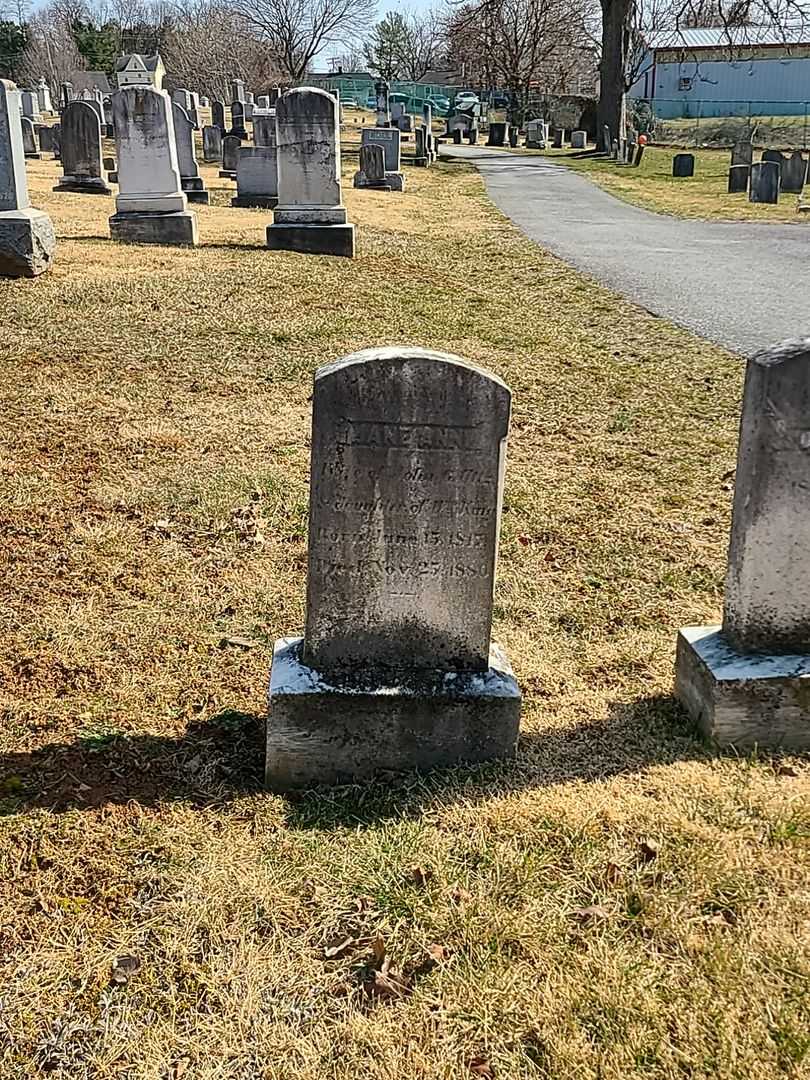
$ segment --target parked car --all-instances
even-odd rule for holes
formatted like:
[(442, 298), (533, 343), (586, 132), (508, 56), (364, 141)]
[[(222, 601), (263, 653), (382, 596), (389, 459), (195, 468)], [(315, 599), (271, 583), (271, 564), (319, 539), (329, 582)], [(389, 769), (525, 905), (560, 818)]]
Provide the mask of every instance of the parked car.
[(377, 101), (376, 94), (369, 94), (367, 98), (365, 103), (365, 107), (370, 110), (376, 110), (377, 105)]
[(463, 91), (455, 95), (454, 104), (455, 110), (467, 110), (480, 103), (478, 95), (470, 91)]
[(426, 103), (431, 105), (434, 115), (444, 117), (450, 114), (450, 102), (449, 98), (442, 96), (436, 95), (427, 98)]
[(511, 100), (511, 96), (508, 92), (502, 91), (495, 91), (491, 96), (492, 106), (497, 109), (505, 109), (509, 107)]

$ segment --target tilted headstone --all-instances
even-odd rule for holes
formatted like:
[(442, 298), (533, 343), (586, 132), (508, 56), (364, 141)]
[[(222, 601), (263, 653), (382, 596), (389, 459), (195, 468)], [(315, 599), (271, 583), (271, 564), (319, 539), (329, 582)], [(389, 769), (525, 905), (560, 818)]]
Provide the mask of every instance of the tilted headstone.
[(366, 143), (361, 144), (359, 157), (360, 163), (359, 171), (355, 173), (352, 185), (356, 188), (367, 188), (379, 190), (390, 191), (391, 187), (386, 179), (384, 150), (381, 144), (375, 143)]
[(807, 691), (810, 669), (810, 339), (785, 343), (755, 356), (748, 362), (743, 400), (723, 622), (721, 626), (683, 628), (678, 639), (675, 692), (711, 740), (744, 748), (755, 746), (810, 750), (810, 698)]
[(61, 125), (61, 158), (63, 174), (53, 191), (62, 191), (105, 195), (111, 192), (103, 165), (101, 126), (96, 112), (90, 103), (83, 101), (74, 101), (62, 110)]
[(232, 126), (229, 133), (232, 136), (245, 141), (249, 138), (245, 125), (245, 103), (235, 100), (231, 106)]
[(39, 151), (36, 139), (34, 124), (27, 116), (23, 115), (21, 118), (21, 128), (23, 140), (24, 156), (31, 159), (39, 159), (41, 155)]
[(514, 754), (519, 721), (520, 693), (503, 652), (491, 643), (493, 597), (511, 395), (502, 380), (453, 356), (404, 347), (363, 352), (319, 369), (314, 380), (306, 626), (304, 638), (279, 640), (274, 651), (267, 730), (267, 784), (280, 789), (366, 777), (378, 770), (427, 768)]
[(219, 127), (224, 138), (227, 128), (225, 110), (225, 106), (223, 102), (219, 100), (212, 100), (211, 104), (212, 118), (212, 124)]
[(770, 160), (764, 160), (752, 165), (750, 171), (749, 202), (756, 203), (777, 204), (778, 200), (780, 184), (780, 168), (777, 162)]
[(732, 148), (731, 161), (731, 166), (742, 165), (750, 166), (753, 162), (753, 143), (749, 140), (738, 140)]
[(194, 246), (197, 242), (197, 217), (188, 207), (187, 198), (181, 186), (173, 119), (172, 102), (167, 92), (145, 85), (133, 85), (119, 90), (112, 97), (115, 122), (115, 137), (119, 190), (116, 201), (117, 212), (109, 219), (112, 239), (135, 243), (153, 243)]
[(242, 147), (239, 151), (236, 174), (237, 194), (231, 201), (233, 206), (242, 207), (274, 208), (278, 202), (278, 184), (277, 153), (276, 146), (263, 146)]
[(784, 159), (781, 168), (781, 191), (785, 193), (801, 194), (805, 184), (807, 175), (808, 163), (801, 151), (795, 151), (791, 156)]
[(240, 139), (234, 136), (228, 135), (222, 141), (222, 169), (219, 174), (221, 178), (235, 179), (239, 153), (240, 148), (242, 144)]
[(587, 148), (587, 132), (582, 130), (575, 130), (571, 132), (570, 145), (572, 149), (577, 149), (582, 150)]
[(672, 173), (673, 177), (686, 178), (692, 177), (694, 174), (695, 158), (693, 154), (687, 153), (681, 153), (674, 156), (673, 160)]
[(186, 193), (189, 203), (208, 205), (210, 200), (208, 192), (200, 175), (196, 155), (194, 135), (194, 123), (187, 113), (177, 102), (173, 102), (173, 123), (182, 190)]
[(53, 137), (54, 127), (43, 124), (35, 128), (35, 132), (40, 151), (44, 153), (52, 153), (54, 144)]
[(730, 166), (728, 177), (728, 193), (742, 193), (747, 192), (751, 166), (744, 164), (739, 164)]
[(223, 138), (221, 128), (217, 125), (209, 125), (202, 128), (203, 161), (207, 163), (220, 163), (222, 160), (222, 148)]
[(0, 277), (35, 277), (47, 270), (53, 259), (56, 241), (52, 223), (47, 214), (31, 207), (27, 185), (20, 108), (20, 93), (12, 82), (0, 79)]
[(274, 112), (267, 115), (260, 115), (254, 114), (253, 127), (253, 138), (255, 146), (274, 146), (276, 141), (275, 116)]
[(274, 223), (267, 228), (267, 246), (272, 249), (349, 256), (354, 256), (354, 226), (347, 222), (346, 210), (342, 203), (340, 177), (340, 141), (337, 102), (332, 95), (321, 89), (302, 87), (286, 92), (276, 106), (279, 202), (274, 213)]

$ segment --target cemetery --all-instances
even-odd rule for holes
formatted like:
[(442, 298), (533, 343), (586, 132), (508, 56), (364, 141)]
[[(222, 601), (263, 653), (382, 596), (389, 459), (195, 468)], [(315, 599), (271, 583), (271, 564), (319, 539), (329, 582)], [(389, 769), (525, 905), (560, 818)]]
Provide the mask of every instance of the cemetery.
[[(379, 79), (372, 108), (349, 113), (329, 90), (303, 85), (265, 95), (235, 76), (227, 103), (157, 86), (144, 65), (123, 56), (121, 86), (107, 101), (67, 94), (60, 112), (0, 81), (0, 355), (3, 359), (0, 564), (4, 580), (0, 653), (0, 952), (2, 1077), (289, 1078), (581, 1077), (797, 1077), (810, 1059), (806, 914), (810, 825), (810, 597), (806, 529), (810, 341), (777, 342), (746, 361), (603, 287), (528, 239), (488, 198), (481, 175), (451, 147), (479, 142), (475, 119), (407, 114)], [(666, 212), (703, 215), (705, 202), (739, 199), (746, 216), (786, 214), (791, 156), (751, 164), (780, 189), (778, 205), (748, 202), (750, 179), (729, 193), (730, 154), (644, 149), (637, 166), (593, 153), (588, 132), (492, 122), (479, 139), (497, 151), (561, 156), (618, 195)]]

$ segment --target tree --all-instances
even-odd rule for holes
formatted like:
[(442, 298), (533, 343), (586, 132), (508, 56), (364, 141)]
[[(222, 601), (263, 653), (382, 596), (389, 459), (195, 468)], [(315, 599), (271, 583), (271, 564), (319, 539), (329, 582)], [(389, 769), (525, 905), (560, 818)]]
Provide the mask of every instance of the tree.
[(366, 64), (370, 73), (382, 79), (391, 80), (400, 76), (402, 59), (407, 44), (407, 30), (403, 16), (399, 13), (389, 12), (383, 20), (374, 26), (368, 39), (364, 44), (364, 53)]
[(413, 81), (418, 81), (434, 66), (441, 42), (441, 19), (433, 9), (420, 13), (403, 11), (402, 18), (405, 33), (400, 48), (400, 73), (402, 78)]
[(99, 27), (91, 20), (85, 21), (76, 17), (71, 24), (71, 31), (78, 51), (84, 59), (89, 70), (111, 73), (119, 50), (120, 40), (120, 27), (113, 23), (107, 23)]
[(313, 59), (328, 45), (354, 40), (367, 25), (370, 14), (368, 0), (230, 0), (231, 10), (260, 35), (279, 64), (286, 80), (294, 84), (301, 82), (309, 69)]
[(0, 77), (7, 78), (16, 81), (18, 68), (23, 57), (27, 41), (27, 34), (26, 29), (15, 22), (5, 20), (0, 22)]

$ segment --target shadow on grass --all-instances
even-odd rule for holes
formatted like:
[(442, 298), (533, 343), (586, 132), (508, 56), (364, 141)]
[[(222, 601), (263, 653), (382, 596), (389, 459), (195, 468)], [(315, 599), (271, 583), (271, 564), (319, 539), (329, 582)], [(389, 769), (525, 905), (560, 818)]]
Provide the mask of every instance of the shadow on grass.
[[(417, 816), (429, 807), (452, 801), (472, 801), (573, 781), (600, 781), (618, 775), (639, 773), (649, 766), (711, 757), (713, 753), (695, 739), (676, 701), (668, 695), (615, 704), (605, 722), (523, 734), (516, 760), (440, 770), (427, 774), (389, 774), (362, 783), (287, 795), (288, 820), (291, 827), (323, 829), (370, 824), (383, 818)], [(148, 805), (181, 801), (198, 806), (224, 805), (238, 797), (261, 792), (264, 755), (263, 723), (256, 715), (225, 711), (204, 724), (193, 725), (179, 738), (152, 736), (103, 736), (0, 756), (0, 814), (20, 813), (37, 806), (53, 813), (131, 802)]]

